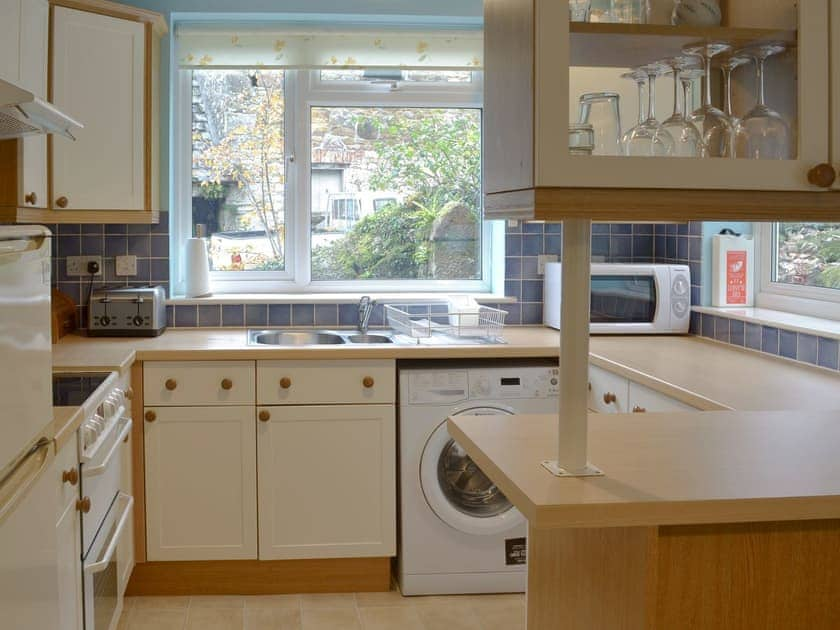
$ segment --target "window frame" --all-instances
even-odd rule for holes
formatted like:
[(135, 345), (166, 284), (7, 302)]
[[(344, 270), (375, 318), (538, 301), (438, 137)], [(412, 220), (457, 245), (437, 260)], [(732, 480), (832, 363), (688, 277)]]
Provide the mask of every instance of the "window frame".
[(756, 224), (755, 231), (757, 289), (755, 303), (756, 307), (833, 320), (840, 320), (840, 290), (827, 288), (773, 282), (775, 249), (774, 238), (777, 222)]
[[(365, 82), (321, 80), (320, 70), (286, 70), (284, 92), (286, 101), (286, 205), (292, 209), (286, 216), (286, 258), (284, 271), (244, 271), (210, 272), (215, 294), (266, 293), (418, 293), (457, 292), (481, 294), (500, 293), (503, 280), (501, 271), (504, 267), (504, 222), (482, 220), (482, 277), (478, 280), (366, 280), (320, 281), (311, 279), (310, 208), (311, 184), (310, 117), (311, 107), (411, 107), (479, 109), (483, 115), (483, 72), (474, 72), (470, 83), (402, 82), (398, 90)], [(173, 84), (173, 123), (172, 208), (192, 208), (192, 153), (191, 136), (192, 114), (192, 69), (176, 69)], [(192, 231), (190, 212), (173, 211), (170, 221), (172, 236), (170, 243), (172, 290), (174, 295), (184, 295), (182, 244)]]

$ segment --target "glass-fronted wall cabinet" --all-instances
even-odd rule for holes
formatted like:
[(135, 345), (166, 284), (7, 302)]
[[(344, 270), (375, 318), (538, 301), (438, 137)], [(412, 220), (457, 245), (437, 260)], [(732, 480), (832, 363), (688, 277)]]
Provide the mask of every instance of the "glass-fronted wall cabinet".
[[(532, 192), (551, 189), (595, 189), (601, 196), (598, 207), (609, 205), (604, 189), (691, 191), (756, 191), (783, 193), (818, 192), (830, 187), (832, 141), (840, 150), (840, 140), (830, 138), (830, 96), (840, 79), (830, 77), (830, 40), (840, 44), (840, 18), (830, 13), (828, 0), (574, 0), (485, 0), (485, 187), (490, 215), (534, 203), (548, 203), (546, 195)], [(775, 196), (790, 203), (794, 196)], [(827, 208), (826, 198), (815, 203)]]

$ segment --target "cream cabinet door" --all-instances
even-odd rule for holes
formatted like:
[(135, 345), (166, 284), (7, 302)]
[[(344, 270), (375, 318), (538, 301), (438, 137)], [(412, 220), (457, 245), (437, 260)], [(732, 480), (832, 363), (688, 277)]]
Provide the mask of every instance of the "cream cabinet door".
[(588, 408), (593, 411), (601, 413), (627, 413), (631, 409), (628, 403), (629, 385), (628, 380), (623, 377), (593, 365), (590, 365), (589, 372), (590, 379), (589, 388)]
[(59, 630), (82, 630), (82, 603), (80, 518), (74, 500), (67, 504), (56, 525), (58, 568)]
[(284, 559), (394, 556), (396, 547), (395, 412), (393, 405), (328, 405), (309, 406), (258, 407), (259, 512), (260, 516), (260, 560)]
[(0, 0), (0, 15), (2, 19), (0, 23), (0, 79), (17, 84), (19, 78), (20, 23), (21, 0)]
[[(126, 529), (118, 544), (117, 553), (117, 568), (119, 575), (118, 586), (120, 593), (124, 593), (135, 564), (134, 545), (134, 520), (132, 517), (126, 524)], [(133, 495), (132, 444), (133, 437), (130, 432), (127, 440), (122, 445), (120, 491), (128, 495)]]
[[(47, 82), (49, 14), (49, 3), (45, 0), (23, 0), (21, 4), (20, 85), (42, 99), (47, 99)], [(45, 135), (26, 136), (22, 141), (22, 169), (18, 202), (20, 206), (32, 208), (46, 208), (48, 204), (47, 171), (47, 140)]]
[(698, 411), (698, 409), (638, 383), (629, 382), (629, 403), (630, 411), (639, 412), (693, 411)]
[(149, 561), (257, 559), (256, 454), (256, 433), (253, 406), (211, 407), (145, 407), (145, 448), (147, 555)]
[[(85, 210), (143, 210), (145, 206), (144, 182), (145, 154), (144, 136), (145, 68), (145, 27), (141, 23), (55, 6), (53, 20), (52, 73), (54, 105), (83, 124), (75, 142), (53, 142), (53, 206)], [(67, 199), (65, 204), (56, 203), (61, 198)]]

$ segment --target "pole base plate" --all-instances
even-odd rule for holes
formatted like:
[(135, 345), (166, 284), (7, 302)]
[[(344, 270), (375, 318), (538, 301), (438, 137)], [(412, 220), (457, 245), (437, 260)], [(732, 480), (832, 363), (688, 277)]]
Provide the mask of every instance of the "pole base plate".
[(555, 476), (560, 477), (586, 477), (603, 476), (604, 474), (602, 470), (588, 463), (583, 469), (577, 470), (571, 470), (560, 467), (557, 460), (545, 460), (541, 462), (542, 466)]

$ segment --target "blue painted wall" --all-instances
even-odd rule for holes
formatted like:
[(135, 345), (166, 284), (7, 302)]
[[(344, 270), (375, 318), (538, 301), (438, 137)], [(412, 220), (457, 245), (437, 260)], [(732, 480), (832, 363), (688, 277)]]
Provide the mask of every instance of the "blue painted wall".
[(712, 237), (720, 233), (723, 229), (728, 228), (739, 234), (753, 235), (753, 224), (742, 222), (704, 222), (702, 232), (702, 255), (701, 259), (702, 263), (702, 299), (701, 304), (704, 306), (711, 306), (712, 280)]

